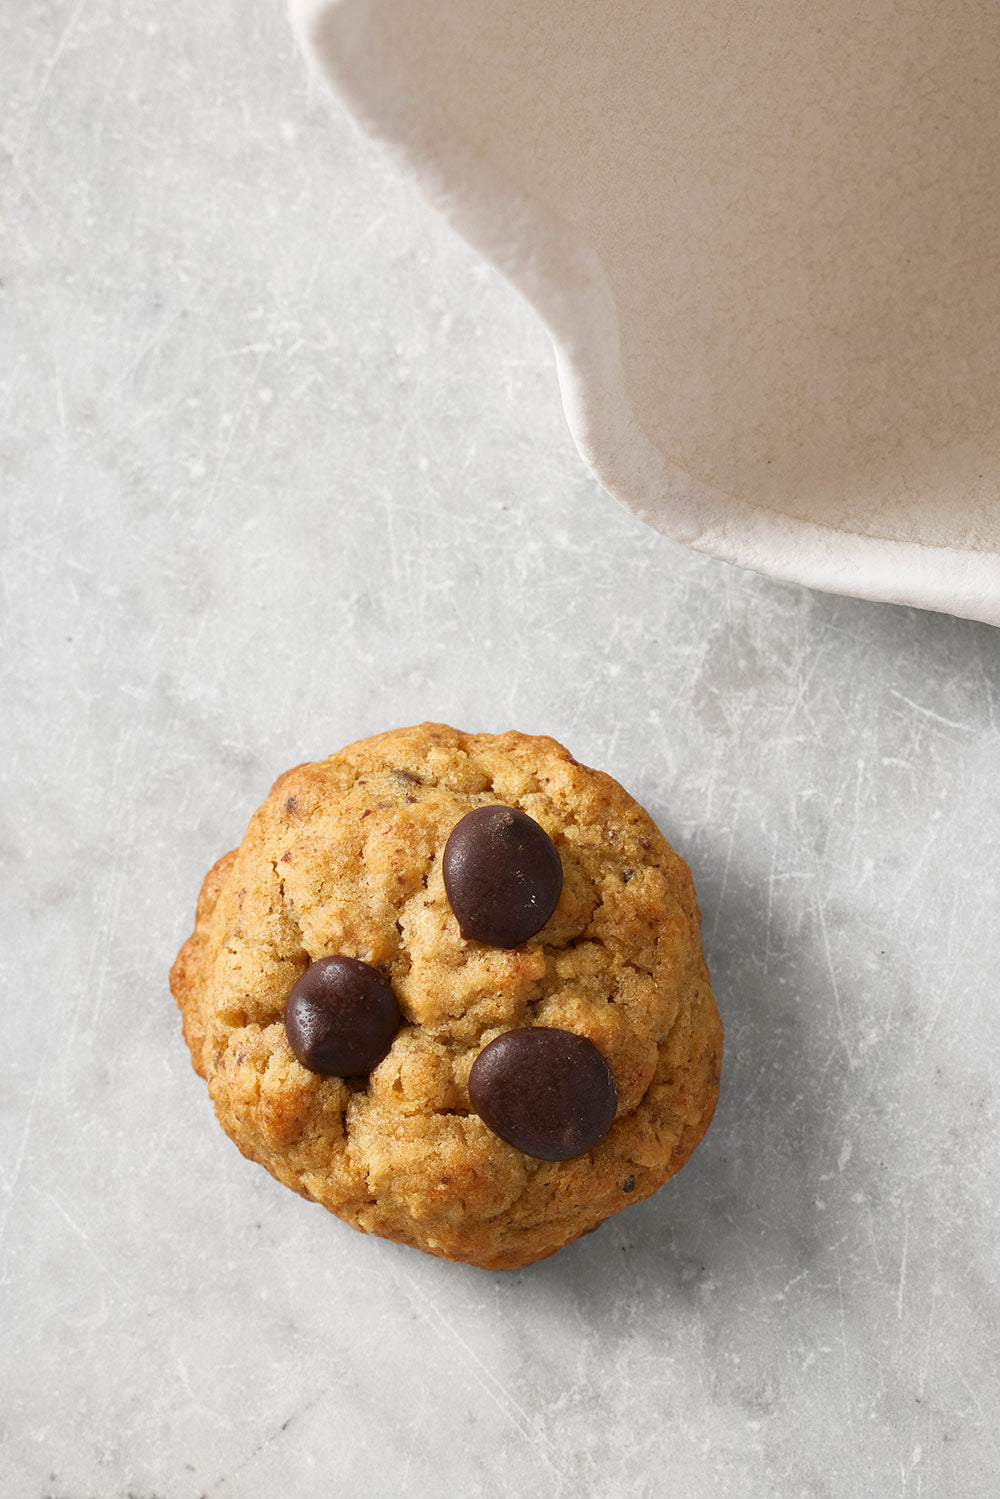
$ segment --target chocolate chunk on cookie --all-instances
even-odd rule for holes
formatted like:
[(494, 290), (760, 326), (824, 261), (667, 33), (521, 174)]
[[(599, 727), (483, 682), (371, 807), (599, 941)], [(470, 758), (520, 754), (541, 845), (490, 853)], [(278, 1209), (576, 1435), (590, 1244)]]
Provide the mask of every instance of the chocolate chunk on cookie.
[(539, 1026), (514, 1029), (497, 1037), (484, 1048), (470, 1070), (468, 1088), (471, 1104), (492, 1131), (524, 1153), (540, 1160), (565, 1161), (585, 1155), (605, 1137), (613, 1122), (617, 1107), (617, 1092), (612, 1071), (598, 1049), (585, 1037), (563, 1029)]
[(555, 845), (538, 823), (518, 809), (496, 804), (480, 807), (464, 815), (450, 834), (443, 855), (443, 874), (446, 893), (463, 937), (506, 948), (518, 947), (542, 929), (556, 908), (562, 887), (562, 865)]
[(389, 1050), (401, 1019), (399, 1009), (391, 987), (373, 967), (357, 959), (337, 955), (316, 960), (294, 983), (285, 1004), (284, 1023), (290, 1047), (301, 1064), (315, 1073), (350, 1077), (369, 1073)]

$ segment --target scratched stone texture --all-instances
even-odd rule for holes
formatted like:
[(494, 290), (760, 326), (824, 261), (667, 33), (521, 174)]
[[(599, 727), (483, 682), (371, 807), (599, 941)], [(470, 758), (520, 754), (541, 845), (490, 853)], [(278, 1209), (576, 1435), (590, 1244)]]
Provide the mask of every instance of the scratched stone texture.
[[(1000, 636), (986, 625), (808, 592), (705, 560), (651, 533), (599, 489), (578, 459), (562, 418), (548, 338), (513, 293), (445, 228), (305, 76), (277, 0), (178, 0), (168, 9), (102, 0), (0, 0), (0, 477), (2, 488), (3, 1051), (0, 1492), (12, 1499), (269, 1499), (282, 1495), (674, 1496), (678, 1499), (980, 1499), (998, 1492), (998, 949)], [(277, 771), (372, 731), (430, 716), (481, 730), (548, 731), (630, 787), (693, 865), (727, 1044), (722, 1103), (708, 1138), (675, 1183), (575, 1246), (521, 1274), (487, 1274), (356, 1235), (243, 1160), (219, 1130), (183, 1047), (165, 979), (206, 868), (240, 833)]]

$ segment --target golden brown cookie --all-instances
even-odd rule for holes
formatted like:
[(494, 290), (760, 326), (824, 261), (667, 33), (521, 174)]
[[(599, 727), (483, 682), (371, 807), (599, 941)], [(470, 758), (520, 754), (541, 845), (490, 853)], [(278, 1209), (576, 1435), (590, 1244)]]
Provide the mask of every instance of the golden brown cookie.
[[(649, 1196), (684, 1164), (710, 1123), (718, 1093), (722, 1032), (700, 944), (698, 910), (689, 871), (640, 806), (609, 776), (580, 765), (554, 740), (515, 733), (477, 736), (428, 723), (355, 743), (331, 758), (284, 773), (253, 817), (240, 848), (220, 859), (203, 882), (194, 931), (175, 962), (170, 979), (196, 1070), (206, 1079), (220, 1122), (244, 1154), (354, 1226), (444, 1257), (495, 1269), (521, 1267), (552, 1253), (628, 1204)], [(325, 1044), (323, 997), (295, 1011), (289, 992), (307, 969), (298, 996), (324, 978), (349, 990), (348, 1002), (378, 1008), (373, 1055), (388, 1041), (390, 1050), (367, 1073), (346, 1078), (313, 1070)], [(534, 909), (544, 925), (515, 948), (493, 944), (519, 936)], [(515, 840), (518, 862), (496, 855), (496, 837)], [(504, 1037), (476, 1069), (470, 1103), (469, 1072), (488, 1045)], [(490, 908), (491, 867), (502, 890), (497, 911)], [(545, 851), (550, 839), (558, 853), (554, 878)], [(353, 965), (319, 965), (334, 956), (356, 960)], [(518, 898), (529, 915), (507, 919)]]

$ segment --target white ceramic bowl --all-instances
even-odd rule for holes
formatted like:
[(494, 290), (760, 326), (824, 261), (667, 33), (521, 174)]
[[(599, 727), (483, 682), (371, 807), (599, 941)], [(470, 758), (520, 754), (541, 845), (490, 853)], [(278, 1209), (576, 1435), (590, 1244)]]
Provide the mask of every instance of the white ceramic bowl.
[(692, 0), (291, 0), (292, 17), (307, 53), (372, 135), (389, 148), (451, 222), (528, 296), (553, 333), (566, 414), (579, 448), (604, 485), (658, 530), (723, 559), (835, 592), (941, 609), (1000, 625), (1000, 8), (991, 0), (943, 6), (933, 0), (827, 0), (823, 6)]

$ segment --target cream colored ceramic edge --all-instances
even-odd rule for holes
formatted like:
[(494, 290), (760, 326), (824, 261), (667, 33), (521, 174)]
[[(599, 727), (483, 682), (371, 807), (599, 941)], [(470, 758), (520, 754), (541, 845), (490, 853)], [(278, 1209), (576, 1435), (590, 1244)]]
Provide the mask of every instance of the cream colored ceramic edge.
[(618, 318), (610, 290), (597, 256), (548, 208), (463, 141), (454, 121), (439, 119), (395, 59), (380, 49), (378, 29), (369, 19), (390, 0), (288, 0), (293, 23), (304, 50), (369, 132), (414, 179), (440, 212), (526, 296), (553, 334), (564, 407), (577, 446), (604, 486), (656, 530), (722, 560), (827, 591), (944, 611), (1000, 626), (1000, 559), (992, 554), (870, 538), (771, 513), (697, 482), (668, 461), (640, 428), (625, 398), (619, 356)]

